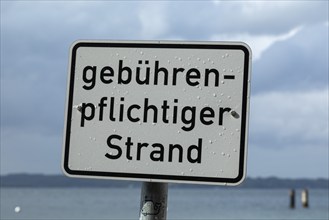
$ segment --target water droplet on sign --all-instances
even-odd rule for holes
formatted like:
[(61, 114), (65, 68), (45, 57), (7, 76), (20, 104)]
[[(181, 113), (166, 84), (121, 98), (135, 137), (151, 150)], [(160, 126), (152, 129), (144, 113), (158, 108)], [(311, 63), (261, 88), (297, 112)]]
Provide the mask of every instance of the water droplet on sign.
[(14, 210), (16, 213), (19, 213), (21, 210), (20, 206), (16, 206)]

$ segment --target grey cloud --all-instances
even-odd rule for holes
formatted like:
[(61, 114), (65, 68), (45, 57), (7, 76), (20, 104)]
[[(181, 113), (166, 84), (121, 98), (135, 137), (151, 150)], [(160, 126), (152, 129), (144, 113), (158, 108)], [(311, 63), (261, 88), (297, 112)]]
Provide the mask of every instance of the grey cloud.
[(193, 5), (189, 2), (180, 2), (175, 4), (171, 4), (166, 8), (168, 15), (170, 28), (169, 33), (174, 33), (186, 39), (192, 39), (207, 40), (208, 35), (228, 33), (238, 33), (260, 35), (264, 35), (283, 34), (298, 26), (324, 22), (328, 19), (327, 14), (328, 2), (313, 1), (309, 2), (305, 1), (301, 2), (296, 1), (290, 2), (286, 1), (270, 2), (255, 1), (253, 2), (226, 2), (215, 5), (210, 2), (193, 2)]
[(328, 87), (323, 89), (315, 89), (311, 91), (279, 91), (260, 94), (256, 95), (251, 98), (250, 117), (250, 145), (274, 148), (278, 149), (296, 147), (294, 148), (299, 148), (303, 146), (312, 146), (314, 150), (318, 148), (326, 148), (328, 145), (328, 91)]
[(274, 43), (268, 50), (264, 52), (262, 58), (254, 63), (252, 79), (252, 93), (257, 94), (260, 92), (267, 92), (277, 90), (296, 90), (303, 91), (318, 88), (325, 88), (328, 84), (328, 27), (324, 24), (312, 26), (313, 27), (308, 26), (304, 28), (293, 37), (285, 41)]
[(37, 43), (43, 42), (48, 44), (61, 43), (64, 41), (72, 41), (78, 39), (120, 39), (139, 38), (138, 33), (141, 27), (138, 18), (138, 3), (130, 2), (78, 2), (72, 1), (59, 3), (54, 1), (38, 2), (30, 2), (32, 1), (21, 2), (15, 1), (14, 3), (6, 2), (1, 10), (2, 14), (2, 31), (11, 39), (15, 40), (18, 45), (26, 46), (26, 42), (28, 39), (30, 44), (32, 39)]
[[(231, 2), (223, 2), (217, 5), (210, 2), (160, 2), (105, 2), (64, 2), (59, 3), (51, 2), (6, 2), (2, 8), (3, 19), (2, 28), (25, 34), (18, 37), (33, 38), (51, 43), (55, 41), (67, 39), (91, 38), (98, 39), (135, 39), (148, 38), (171, 39), (175, 37), (181, 39), (208, 40), (210, 36), (224, 33), (280, 34), (285, 33), (298, 26), (327, 21), (327, 14), (328, 2), (323, 1), (303, 2)], [(157, 21), (164, 24), (165, 30), (157, 31), (158, 35), (154, 35), (153, 29), (160, 28), (148, 25)], [(145, 27), (149, 29), (149, 34)]]
[[(61, 135), (63, 126), (65, 94), (65, 81), (60, 82), (52, 79), (54, 79), (47, 74), (59, 74), (55, 72), (46, 72), (41, 76), (37, 76), (33, 79), (29, 79), (29, 76), (11, 79), (2, 79), (1, 85), (2, 89), (2, 97), (1, 103), (2, 107), (1, 124), (2, 129), (14, 129), (22, 131), (41, 133), (48, 135), (53, 134)], [(63, 76), (66, 73), (62, 73)]]

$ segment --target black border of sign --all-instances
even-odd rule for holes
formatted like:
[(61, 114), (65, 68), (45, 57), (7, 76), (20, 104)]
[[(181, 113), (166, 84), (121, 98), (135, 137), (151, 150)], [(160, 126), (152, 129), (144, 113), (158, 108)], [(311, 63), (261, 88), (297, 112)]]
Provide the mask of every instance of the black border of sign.
[[(155, 180), (172, 181), (192, 182), (220, 184), (229, 183), (233, 184), (238, 183), (244, 178), (244, 170), (246, 147), (246, 141), (247, 111), (248, 88), (249, 70), (249, 64), (250, 54), (248, 48), (241, 44), (223, 44), (183, 43), (176, 42), (172, 43), (166, 42), (118, 42), (85, 42), (78, 42), (72, 47), (71, 56), (71, 61), (69, 81), (69, 91), (67, 103), (67, 107), (65, 139), (63, 168), (67, 174), (74, 176), (99, 177), (118, 178), (125, 179), (123, 178), (149, 181), (150, 179)], [(75, 73), (76, 57), (77, 50), (81, 47), (112, 47), (135, 48), (156, 48), (179, 49), (218, 49), (241, 50), (245, 53), (244, 62), (244, 72), (242, 102), (241, 129), (239, 170), (238, 176), (234, 178), (197, 177), (193, 176), (164, 175), (129, 173), (104, 172), (96, 171), (74, 170), (69, 169), (69, 151), (71, 128), (71, 124), (73, 105), (73, 97)]]

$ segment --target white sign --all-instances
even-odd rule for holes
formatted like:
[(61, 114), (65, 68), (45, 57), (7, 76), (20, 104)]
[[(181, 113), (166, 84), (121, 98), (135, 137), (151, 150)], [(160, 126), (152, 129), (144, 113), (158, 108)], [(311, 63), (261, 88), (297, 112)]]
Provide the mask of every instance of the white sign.
[(147, 181), (234, 185), (239, 184), (245, 177), (246, 163), (251, 54), (249, 47), (243, 43), (203, 42), (140, 41), (136, 42), (128, 41), (84, 41), (75, 43), (71, 49), (70, 66), (68, 78), (68, 88), (63, 158), (63, 170), (68, 176), (125, 179)]

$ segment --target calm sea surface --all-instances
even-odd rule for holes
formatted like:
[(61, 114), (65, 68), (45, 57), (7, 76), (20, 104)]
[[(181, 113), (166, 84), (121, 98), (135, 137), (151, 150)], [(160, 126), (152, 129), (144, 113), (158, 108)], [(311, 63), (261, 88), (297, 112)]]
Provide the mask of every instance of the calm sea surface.
[[(303, 208), (300, 201), (301, 190), (296, 190), (296, 209), (289, 209), (289, 190), (276, 189), (272, 190), (264, 189), (234, 189), (230, 188), (206, 189), (181, 189), (169, 187), (168, 208), (167, 218), (173, 220), (186, 219), (306, 219), (313, 220), (329, 218), (328, 190), (309, 189), (310, 208)], [(87, 219), (91, 220), (95, 219), (139, 219), (140, 188), (108, 188), (110, 189), (99, 188), (1, 188), (1, 206), (0, 215), (1, 219)]]

